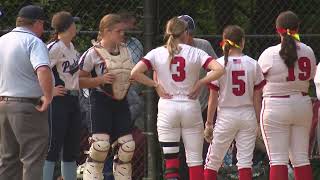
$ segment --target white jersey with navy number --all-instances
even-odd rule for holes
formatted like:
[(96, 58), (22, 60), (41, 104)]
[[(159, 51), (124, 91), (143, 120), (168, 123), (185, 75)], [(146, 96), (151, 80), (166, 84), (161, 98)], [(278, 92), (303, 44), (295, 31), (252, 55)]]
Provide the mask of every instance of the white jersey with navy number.
[(260, 56), (258, 62), (261, 67), (267, 81), (267, 83), (263, 90), (263, 96), (278, 95), (288, 95), (295, 94), (298, 92), (308, 92), (309, 84), (309, 80), (313, 79), (315, 75), (316, 69), (316, 61), (314, 53), (312, 49), (308, 46), (301, 42), (297, 42), (297, 51), (298, 59), (295, 64), (294, 68), (289, 68), (285, 65), (284, 60), (280, 57), (279, 52), (281, 48), (281, 44), (267, 48)]
[[(209, 87), (214, 90), (219, 91), (219, 98), (218, 107), (230, 107), (249, 106), (253, 105), (253, 94), (255, 89), (262, 88), (265, 84), (265, 82), (262, 71), (257, 61), (248, 56), (244, 55), (243, 56), (235, 57), (232, 56), (228, 57), (228, 62), (225, 68), (226, 71), (224, 75), (219, 79), (210, 83)], [(217, 60), (220, 64), (224, 64), (224, 56)]]
[(143, 58), (143, 62), (149, 67), (147, 68), (152, 68), (157, 73), (158, 81), (169, 94), (173, 95), (173, 98), (186, 99), (191, 89), (196, 82), (199, 78), (199, 72), (202, 67), (206, 68), (206, 67), (212, 59), (212, 57), (202, 50), (193, 47), (185, 44), (179, 44), (181, 51), (177, 54), (175, 54), (172, 60), (170, 66), (168, 58), (169, 56), (168, 50), (164, 46), (156, 48), (151, 51)]
[(55, 81), (56, 85), (64, 85), (66, 89), (71, 90), (78, 90), (79, 88), (79, 68), (78, 64), (79, 58), (79, 54), (75, 49), (72, 43), (70, 43), (70, 47), (67, 47), (62, 41), (58, 40), (57, 40), (53, 42), (52, 42), (47, 45), (49, 52), (50, 61), (53, 72), (55, 77)]

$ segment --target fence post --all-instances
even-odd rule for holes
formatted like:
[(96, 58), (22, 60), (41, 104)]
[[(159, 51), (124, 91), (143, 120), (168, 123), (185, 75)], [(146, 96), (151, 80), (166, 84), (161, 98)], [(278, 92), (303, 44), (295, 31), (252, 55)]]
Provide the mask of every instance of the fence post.
[[(145, 180), (157, 180), (156, 173), (157, 166), (156, 163), (157, 162), (155, 154), (156, 142), (155, 135), (156, 127), (155, 104), (154, 99), (155, 96), (153, 88), (147, 87), (145, 93), (145, 101), (146, 99), (145, 108), (145, 134), (147, 137), (147, 172)], [(155, 10), (156, 0), (144, 0), (144, 15), (143, 13), (144, 21), (144, 51), (149, 52), (154, 46), (154, 38), (155, 34), (154, 20), (156, 11)], [(148, 75), (152, 78), (152, 73)]]

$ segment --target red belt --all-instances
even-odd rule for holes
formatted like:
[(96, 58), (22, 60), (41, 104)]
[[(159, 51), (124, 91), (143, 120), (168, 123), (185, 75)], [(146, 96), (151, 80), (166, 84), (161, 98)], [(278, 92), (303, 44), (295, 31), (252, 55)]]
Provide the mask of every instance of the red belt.
[[(291, 96), (289, 95), (284, 95), (280, 96), (269, 96), (269, 98), (288, 98)], [(302, 96), (306, 96), (309, 94), (305, 92), (301, 92)]]

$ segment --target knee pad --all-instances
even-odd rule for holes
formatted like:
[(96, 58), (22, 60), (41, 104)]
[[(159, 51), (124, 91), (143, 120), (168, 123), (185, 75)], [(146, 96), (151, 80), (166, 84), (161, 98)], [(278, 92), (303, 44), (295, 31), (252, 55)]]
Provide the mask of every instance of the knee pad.
[(118, 139), (118, 146), (119, 148), (117, 154), (119, 160), (124, 163), (130, 162), (133, 156), (135, 148), (135, 143), (131, 134), (130, 135), (126, 135), (119, 138)]
[(131, 180), (132, 172), (132, 164), (130, 163), (120, 163), (114, 162), (113, 165), (113, 173), (115, 180)]
[(131, 134), (130, 135), (126, 135), (119, 138), (118, 137), (117, 144), (118, 150), (116, 155), (115, 156), (113, 166), (113, 171), (115, 180), (131, 180), (132, 172), (132, 165), (130, 161), (132, 160), (135, 148), (135, 143)]
[(94, 161), (103, 163), (105, 160), (108, 154), (110, 148), (109, 137), (109, 136), (105, 134), (101, 134), (97, 135), (94, 134), (91, 139), (92, 143), (89, 152), (89, 157)]
[(86, 162), (84, 166), (83, 173), (83, 180), (102, 180), (104, 179), (103, 172), (104, 163), (92, 162)]

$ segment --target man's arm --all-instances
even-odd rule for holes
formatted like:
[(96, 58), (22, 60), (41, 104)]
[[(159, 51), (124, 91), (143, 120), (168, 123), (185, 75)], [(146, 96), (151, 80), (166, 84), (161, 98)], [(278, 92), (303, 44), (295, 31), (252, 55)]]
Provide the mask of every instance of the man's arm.
[(51, 102), (53, 97), (53, 80), (51, 70), (48, 66), (42, 66), (38, 68), (37, 68), (36, 72), (38, 77), (39, 83), (43, 93), (43, 95), (41, 98), (41, 104), (36, 108), (41, 112), (46, 110)]

